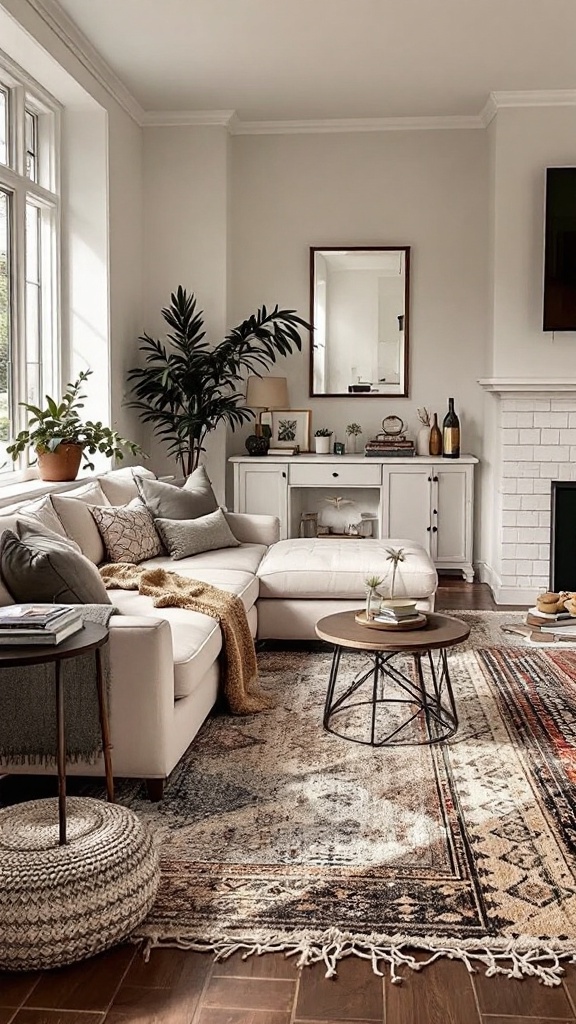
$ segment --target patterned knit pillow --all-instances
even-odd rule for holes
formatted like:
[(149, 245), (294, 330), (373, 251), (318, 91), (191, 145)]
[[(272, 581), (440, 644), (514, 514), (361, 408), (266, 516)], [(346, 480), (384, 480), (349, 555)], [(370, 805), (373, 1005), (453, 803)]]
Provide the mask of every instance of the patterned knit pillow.
[(136, 564), (163, 553), (162, 542), (155, 528), (153, 517), (140, 499), (136, 497), (127, 506), (89, 506), (91, 512), (103, 541), (106, 551), (107, 559), (111, 562), (126, 562)]

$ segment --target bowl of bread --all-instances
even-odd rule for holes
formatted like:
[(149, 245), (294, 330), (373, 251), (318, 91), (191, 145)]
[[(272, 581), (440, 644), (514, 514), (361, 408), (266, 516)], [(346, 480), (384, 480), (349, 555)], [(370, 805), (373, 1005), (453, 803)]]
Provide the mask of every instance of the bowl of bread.
[(576, 593), (563, 591), (561, 592), (548, 592), (538, 595), (536, 602), (536, 607), (539, 612), (550, 615), (556, 615), (560, 613), (567, 612), (576, 618)]

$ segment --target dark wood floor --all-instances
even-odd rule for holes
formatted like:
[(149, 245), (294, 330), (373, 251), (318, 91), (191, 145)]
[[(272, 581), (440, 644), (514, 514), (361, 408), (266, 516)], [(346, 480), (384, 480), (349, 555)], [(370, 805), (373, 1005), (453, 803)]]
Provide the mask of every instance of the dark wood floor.
[[(322, 965), (297, 971), (292, 961), (276, 954), (242, 960), (238, 955), (223, 963), (213, 963), (211, 956), (177, 950), (155, 950), (146, 964), (132, 946), (124, 946), (73, 967), (37, 974), (0, 974), (0, 1024), (210, 1024), (369, 1024), (569, 1024), (576, 1024), (576, 966), (568, 966), (562, 986), (547, 989), (532, 978), (520, 982), (469, 974), (463, 964), (441, 960), (418, 974), (406, 969), (404, 982), (397, 987), (373, 974), (369, 964), (353, 957), (340, 963), (337, 979), (325, 979)], [(444, 578), (438, 596), (437, 609), (495, 609), (488, 587)]]

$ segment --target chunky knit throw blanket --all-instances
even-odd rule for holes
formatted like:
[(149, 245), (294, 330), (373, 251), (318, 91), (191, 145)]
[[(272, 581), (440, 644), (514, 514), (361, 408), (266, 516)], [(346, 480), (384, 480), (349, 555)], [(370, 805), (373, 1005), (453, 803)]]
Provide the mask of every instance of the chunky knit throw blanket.
[(223, 693), (232, 714), (244, 715), (265, 710), (270, 706), (259, 686), (256, 654), (243, 603), (237, 596), (209, 584), (198, 581), (161, 568), (147, 569), (128, 563), (114, 563), (100, 568), (100, 573), (107, 589), (138, 590), (140, 594), (151, 597), (155, 607), (181, 607), (210, 616), (219, 622), (223, 635)]

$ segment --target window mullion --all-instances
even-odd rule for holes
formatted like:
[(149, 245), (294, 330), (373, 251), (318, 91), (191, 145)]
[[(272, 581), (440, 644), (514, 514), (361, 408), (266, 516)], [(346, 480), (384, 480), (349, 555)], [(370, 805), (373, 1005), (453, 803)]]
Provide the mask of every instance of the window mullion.
[(11, 91), (11, 109), (10, 126), (12, 165), (18, 175), (23, 176), (26, 172), (25, 116), (25, 89), (21, 86), (16, 86)]
[[(13, 311), (12, 322), (12, 362), (11, 366), (12, 394), (18, 396), (21, 401), (26, 394), (26, 307), (25, 224), (26, 202), (26, 191), (21, 185), (13, 192), (12, 256), (13, 273), (12, 278), (12, 307)], [(24, 428), (27, 418), (24, 410), (15, 403), (15, 407), (12, 411), (13, 421), (16, 432)]]

